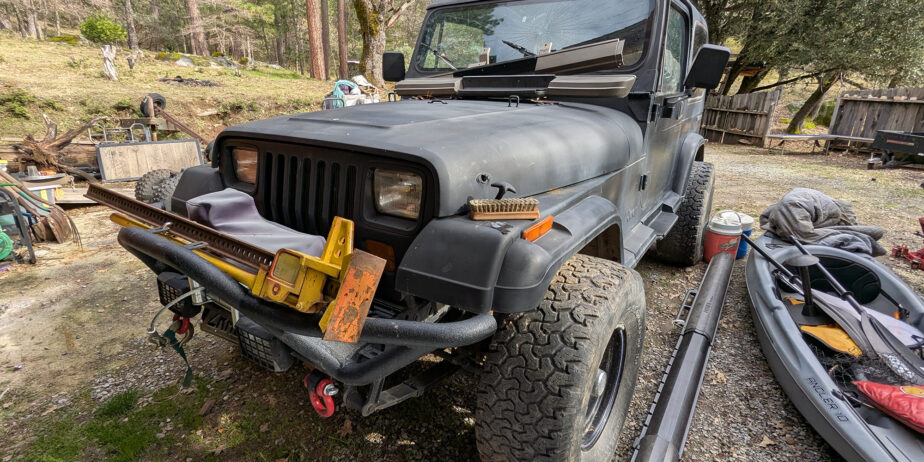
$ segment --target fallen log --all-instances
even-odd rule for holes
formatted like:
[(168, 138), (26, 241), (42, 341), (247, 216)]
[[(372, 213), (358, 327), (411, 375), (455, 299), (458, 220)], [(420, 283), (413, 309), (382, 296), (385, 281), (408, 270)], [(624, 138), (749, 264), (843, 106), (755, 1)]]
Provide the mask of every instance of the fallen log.
[(46, 115), (42, 114), (46, 128), (45, 138), (36, 141), (32, 135), (27, 135), (21, 144), (13, 145), (20, 153), (19, 162), (32, 162), (44, 167), (52, 167), (56, 169), (82, 178), (90, 182), (97, 182), (95, 177), (81, 170), (61, 162), (62, 150), (67, 146), (78, 136), (102, 118), (96, 116), (80, 127), (69, 130), (59, 137), (57, 125)]

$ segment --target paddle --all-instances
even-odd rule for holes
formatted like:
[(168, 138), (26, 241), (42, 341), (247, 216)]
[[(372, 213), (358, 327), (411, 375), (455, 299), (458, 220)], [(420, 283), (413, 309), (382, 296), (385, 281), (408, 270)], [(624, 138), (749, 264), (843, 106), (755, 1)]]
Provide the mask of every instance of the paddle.
[[(848, 302), (852, 308), (859, 313), (862, 332), (866, 340), (872, 348), (872, 351), (863, 351), (874, 358), (879, 357), (894, 372), (901, 377), (917, 385), (924, 384), (924, 361), (910, 350), (876, 319), (870, 315), (858, 302), (820, 262), (816, 266), (835, 291), (840, 298)], [(801, 243), (796, 236), (791, 234), (790, 238), (803, 255), (812, 255)]]
[[(822, 301), (818, 299), (815, 304), (819, 307), (841, 327), (854, 341), (863, 352), (869, 354), (873, 349), (863, 332), (862, 326), (858, 319), (850, 318), (843, 312), (832, 308)], [(782, 274), (785, 278), (779, 278), (781, 282), (787, 284), (793, 292), (805, 295), (802, 291), (803, 286), (799, 278), (784, 266), (771, 257), (767, 251), (747, 236), (742, 234), (743, 239), (778, 270), (778, 274)], [(820, 292), (814, 290), (813, 289), (812, 294), (816, 294)]]

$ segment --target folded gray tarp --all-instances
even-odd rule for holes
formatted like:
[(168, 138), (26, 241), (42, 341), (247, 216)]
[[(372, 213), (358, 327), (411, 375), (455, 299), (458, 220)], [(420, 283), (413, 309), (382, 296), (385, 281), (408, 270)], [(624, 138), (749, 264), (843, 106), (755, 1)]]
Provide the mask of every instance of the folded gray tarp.
[(789, 242), (789, 235), (796, 235), (803, 243), (816, 244), (843, 249), (847, 251), (865, 253), (875, 256), (885, 255), (887, 250), (877, 242), (885, 233), (881, 227), (859, 225), (851, 204), (847, 201), (833, 199), (819, 191), (807, 188), (795, 188), (784, 196), (779, 202), (767, 208), (760, 216), (760, 227)]

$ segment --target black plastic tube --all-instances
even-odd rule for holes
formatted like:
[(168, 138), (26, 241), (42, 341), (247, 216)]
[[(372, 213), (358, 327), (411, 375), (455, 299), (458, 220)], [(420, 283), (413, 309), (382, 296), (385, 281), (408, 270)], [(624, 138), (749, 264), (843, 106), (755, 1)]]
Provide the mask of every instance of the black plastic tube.
[(723, 252), (713, 257), (707, 269), (693, 303), (683, 331), (671, 359), (633, 455), (632, 461), (676, 461), (680, 459), (692, 419), (712, 345), (721, 315), (734, 262), (733, 255)]
[[(275, 330), (312, 337), (323, 337), (318, 323), (322, 315), (303, 313), (285, 306), (265, 301), (254, 296), (238, 282), (188, 249), (140, 228), (126, 227), (119, 231), (118, 242), (156, 272), (163, 271), (162, 263), (188, 276), (203, 286), (210, 295), (235, 308), (255, 322)], [(486, 313), (458, 321), (442, 323), (432, 323), (367, 317), (359, 342), (437, 349), (471, 345), (489, 337), (496, 331), (497, 325), (493, 315)]]

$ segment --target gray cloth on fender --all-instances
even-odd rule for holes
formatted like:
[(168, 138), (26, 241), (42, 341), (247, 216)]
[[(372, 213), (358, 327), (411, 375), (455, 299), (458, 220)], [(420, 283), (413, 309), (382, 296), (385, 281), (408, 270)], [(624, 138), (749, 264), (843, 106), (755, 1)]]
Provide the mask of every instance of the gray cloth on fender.
[(321, 255), (326, 241), (325, 237), (302, 233), (263, 218), (257, 210), (252, 197), (244, 192), (229, 188), (220, 191), (203, 195), (189, 200), (186, 205), (188, 218), (258, 247), (274, 252), (282, 248), (293, 250), (316, 257)]
[(886, 249), (877, 242), (884, 234), (884, 230), (877, 226), (863, 226), (858, 224), (856, 216), (849, 202), (830, 198), (822, 192), (807, 188), (795, 188), (784, 196), (779, 202), (767, 208), (760, 216), (760, 227), (786, 241), (790, 241), (790, 235), (796, 235), (802, 242), (838, 248), (853, 252), (864, 253), (879, 256), (886, 254)]

